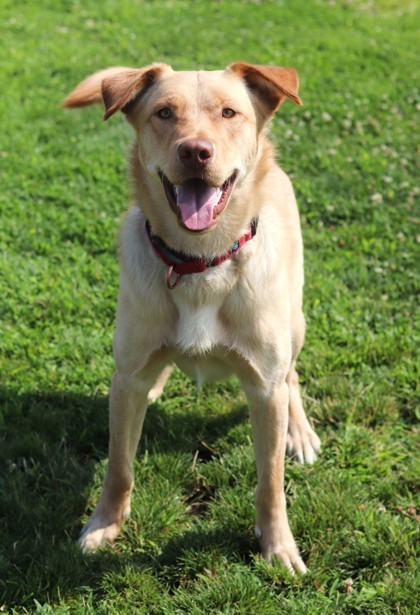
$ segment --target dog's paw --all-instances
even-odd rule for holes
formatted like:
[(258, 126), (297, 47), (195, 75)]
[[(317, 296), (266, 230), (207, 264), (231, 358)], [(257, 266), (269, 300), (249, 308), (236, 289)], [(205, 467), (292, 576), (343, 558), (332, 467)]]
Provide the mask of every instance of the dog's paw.
[(103, 515), (95, 511), (81, 531), (79, 536), (78, 543), (82, 550), (85, 552), (93, 551), (106, 544), (112, 544), (117, 537), (124, 521), (129, 515), (129, 511), (128, 509), (120, 520), (111, 520)]
[(89, 523), (82, 529), (78, 541), (78, 543), (84, 552), (93, 551), (106, 544), (112, 544), (115, 540), (119, 532), (119, 527), (116, 523), (106, 527), (95, 527), (92, 523), (92, 527)]
[(304, 574), (308, 571), (300, 555), (292, 536), (288, 540), (280, 541), (275, 541), (265, 540), (259, 528), (255, 527), (255, 532), (260, 541), (263, 559), (272, 564), (278, 562), (282, 564), (286, 567), (290, 574), (295, 575), (295, 573)]
[(287, 439), (287, 452), (289, 456), (296, 459), (301, 463), (313, 464), (316, 460), (318, 455), (321, 451), (321, 443), (319, 438), (315, 432), (311, 427), (305, 416), (304, 421), (290, 421)]

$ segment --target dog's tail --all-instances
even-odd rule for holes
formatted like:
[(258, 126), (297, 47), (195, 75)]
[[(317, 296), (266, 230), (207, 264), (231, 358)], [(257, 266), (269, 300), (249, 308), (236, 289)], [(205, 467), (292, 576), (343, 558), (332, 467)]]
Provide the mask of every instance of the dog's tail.
[(135, 70), (127, 67), (110, 67), (97, 72), (89, 76), (76, 86), (76, 88), (66, 97), (61, 106), (71, 108), (78, 107), (82, 107), (97, 103), (103, 103), (102, 88), (102, 83), (106, 78)]

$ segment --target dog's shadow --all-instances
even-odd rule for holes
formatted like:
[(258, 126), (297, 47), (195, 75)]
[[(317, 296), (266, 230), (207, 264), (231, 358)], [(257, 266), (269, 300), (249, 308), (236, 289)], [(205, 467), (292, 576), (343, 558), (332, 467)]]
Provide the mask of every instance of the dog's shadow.
[[(157, 558), (151, 553), (126, 555), (108, 549), (86, 558), (75, 543), (81, 525), (80, 520), (85, 510), (95, 504), (90, 499), (91, 488), (101, 482), (107, 455), (108, 433), (108, 398), (104, 396), (90, 396), (54, 392), (21, 394), (12, 390), (0, 389), (0, 604), (8, 607), (33, 605), (34, 598), (40, 603), (49, 602), (58, 596), (73, 595), (86, 586), (96, 587), (109, 570), (124, 570), (128, 562), (141, 569), (146, 566), (159, 570), (161, 566), (175, 562), (180, 553), (187, 549), (200, 549), (211, 544), (234, 544), (237, 552), (248, 553), (249, 539), (245, 534), (232, 536), (228, 526), (209, 530), (198, 524), (180, 536), (173, 537), (163, 544), (161, 553)], [(172, 410), (157, 402), (149, 409), (144, 426), (142, 448), (148, 447), (148, 454), (173, 451), (190, 452), (192, 461), (197, 454), (203, 459), (213, 454), (211, 443), (247, 418), (247, 408), (240, 401), (229, 413), (213, 412), (204, 418), (198, 411)]]

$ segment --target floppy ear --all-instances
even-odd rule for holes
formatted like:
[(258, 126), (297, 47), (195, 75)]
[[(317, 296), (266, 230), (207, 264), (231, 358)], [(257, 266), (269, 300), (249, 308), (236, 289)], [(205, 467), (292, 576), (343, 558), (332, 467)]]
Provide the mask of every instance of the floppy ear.
[(113, 115), (116, 111), (120, 110), (127, 114), (140, 95), (144, 93), (157, 79), (162, 72), (170, 67), (164, 64), (153, 64), (151, 66), (114, 75), (103, 80), (102, 85), (102, 94), (106, 110), (104, 121)]
[(154, 83), (160, 73), (169, 67), (164, 64), (156, 64), (138, 69), (123, 67), (111, 67), (90, 75), (75, 88), (63, 102), (62, 107), (80, 107), (103, 102), (106, 110), (103, 120), (106, 120), (119, 110), (128, 113), (137, 97)]
[(262, 65), (255, 65), (242, 62), (237, 62), (227, 68), (237, 74), (244, 79), (249, 89), (255, 93), (258, 99), (264, 107), (265, 115), (270, 115), (275, 112), (285, 99), (288, 98), (299, 105), (304, 105), (298, 95), (298, 91), (299, 81), (297, 72), (293, 68)]

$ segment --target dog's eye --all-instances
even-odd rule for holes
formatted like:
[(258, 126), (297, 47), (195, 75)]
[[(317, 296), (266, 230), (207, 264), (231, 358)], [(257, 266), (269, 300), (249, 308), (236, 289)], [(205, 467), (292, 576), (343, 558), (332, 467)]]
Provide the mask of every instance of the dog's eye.
[(236, 113), (233, 109), (229, 108), (224, 108), (222, 111), (222, 116), (225, 118), (231, 118), (235, 116), (236, 114)]
[(170, 108), (168, 107), (164, 107), (158, 110), (156, 115), (162, 119), (164, 119), (166, 120), (171, 118), (172, 116), (172, 112)]

